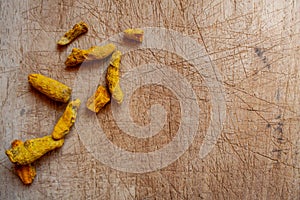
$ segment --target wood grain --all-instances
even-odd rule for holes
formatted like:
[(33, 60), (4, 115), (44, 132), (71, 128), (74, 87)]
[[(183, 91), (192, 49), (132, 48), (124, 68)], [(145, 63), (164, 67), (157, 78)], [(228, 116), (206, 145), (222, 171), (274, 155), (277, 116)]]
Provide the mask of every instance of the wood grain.
[[(0, 199), (207, 199), (300, 199), (300, 129), (299, 122), (300, 105), (299, 62), (300, 0), (251, 0), (247, 1), (225, 0), (209, 0), (123, 1), (69, 0), (59, 1), (14, 0), (0, 2), (1, 25), (0, 54), (1, 109), (0, 132), (1, 149), (0, 156)], [(122, 74), (129, 69), (142, 64), (155, 61), (172, 67), (188, 79), (192, 83), (201, 111), (201, 121), (196, 138), (188, 150), (176, 161), (165, 168), (146, 173), (128, 173), (113, 169), (97, 160), (86, 148), (75, 129), (67, 137), (64, 147), (48, 154), (36, 162), (37, 176), (32, 186), (23, 186), (13, 171), (13, 166), (4, 153), (12, 140), (17, 138), (23, 140), (50, 134), (56, 121), (63, 112), (65, 105), (50, 100), (30, 87), (27, 82), (27, 74), (32, 73), (41, 73), (61, 81), (70, 86), (74, 84), (79, 69), (66, 70), (64, 64), (67, 55), (73, 47), (88, 48), (92, 45), (102, 42), (130, 27), (162, 27), (180, 32), (196, 40), (205, 47), (206, 52), (214, 66), (220, 71), (226, 94), (227, 114), (222, 133), (211, 153), (202, 160), (197, 156), (210, 119), (210, 100), (209, 91), (201, 74), (192, 72), (194, 68), (177, 56), (166, 52), (150, 52), (146, 50), (124, 54)], [(150, 122), (148, 110), (153, 103), (160, 103), (166, 108), (168, 125), (155, 137), (142, 140), (123, 134), (116, 125), (110, 111), (110, 105), (97, 118), (104, 128), (106, 134), (113, 144), (132, 152), (146, 152), (161, 148), (173, 139), (180, 123), (180, 104), (170, 91), (159, 86), (141, 87), (131, 99), (132, 116), (137, 124), (146, 125)], [(74, 24), (81, 20), (86, 21), (90, 26), (89, 32), (82, 36), (65, 48), (57, 49), (56, 42), (60, 36)]]

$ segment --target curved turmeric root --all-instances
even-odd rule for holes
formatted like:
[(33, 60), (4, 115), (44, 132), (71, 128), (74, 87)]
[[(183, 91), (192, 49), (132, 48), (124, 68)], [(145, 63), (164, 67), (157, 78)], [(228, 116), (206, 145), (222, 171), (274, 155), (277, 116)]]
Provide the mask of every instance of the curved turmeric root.
[(19, 144), (13, 147), (5, 152), (6, 154), (9, 158), (11, 162), (20, 165), (26, 165), (32, 163), (36, 160), (38, 159), (48, 152), (57, 148), (61, 147), (64, 143), (64, 139), (58, 140), (54, 140), (51, 135), (49, 135), (44, 137), (31, 139), (21, 143), (19, 141)]
[(67, 67), (71, 67), (76, 66), (86, 61), (100, 60), (105, 58), (112, 54), (116, 48), (114, 44), (111, 43), (103, 46), (93, 46), (90, 48), (86, 50), (83, 49), (83, 50), (77, 48), (73, 48), (71, 53), (67, 58), (65, 62), (65, 64)]
[(86, 23), (84, 22), (80, 22), (76, 24), (75, 24), (72, 29), (65, 33), (63, 37), (61, 37), (59, 41), (56, 43), (59, 45), (66, 45), (70, 43), (74, 40), (79, 36), (82, 34), (86, 33), (88, 31), (88, 27)]
[(62, 139), (65, 135), (69, 133), (70, 129), (73, 125), (75, 122), (77, 114), (77, 111), (81, 103), (79, 99), (77, 99), (75, 100), (70, 102), (67, 106), (63, 114), (56, 124), (52, 133), (52, 135), (53, 139), (57, 140)]
[(94, 95), (89, 98), (86, 105), (88, 109), (92, 111), (93, 112), (98, 113), (110, 100), (110, 95), (105, 86), (99, 86), (96, 91)]
[(108, 87), (113, 99), (114, 99), (120, 104), (123, 100), (123, 93), (119, 84), (119, 70), (121, 58), (121, 54), (122, 55), (120, 51), (115, 51), (117, 52), (114, 52), (111, 59), (110, 64), (107, 70), (106, 80), (107, 80)]
[[(19, 177), (23, 183), (27, 185), (32, 183), (36, 175), (36, 171), (35, 167), (30, 164), (26, 164), (28, 165), (15, 165), (15, 169), (16, 173)], [(20, 140), (15, 140), (11, 143), (11, 147), (13, 148), (23, 144), (24, 143)]]

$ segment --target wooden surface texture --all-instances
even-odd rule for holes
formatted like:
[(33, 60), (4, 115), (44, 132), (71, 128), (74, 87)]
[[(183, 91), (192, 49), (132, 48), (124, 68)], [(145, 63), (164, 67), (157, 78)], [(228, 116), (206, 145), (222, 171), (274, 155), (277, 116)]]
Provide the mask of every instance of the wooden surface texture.
[[(22, 0), (0, 0), (0, 60), (1, 111), (0, 124), (0, 199), (192, 199), (300, 199), (300, 34), (300, 0), (294, 0), (192, 0), (106, 1), (90, 0)], [(24, 186), (16, 175), (5, 153), (13, 139), (24, 140), (49, 134), (67, 105), (52, 101), (29, 86), (27, 76), (31, 73), (40, 73), (58, 80), (74, 88), (73, 98), (83, 95), (79, 121), (67, 136), (63, 147), (47, 154), (36, 162), (37, 176), (31, 186)], [(126, 76), (127, 72), (152, 63), (159, 65), (157, 72), (165, 74), (164, 69), (171, 69), (189, 82), (190, 88), (183, 87), (183, 81), (175, 76), (167, 82), (173, 89), (162, 84), (142, 84), (130, 95), (125, 92), (125, 97), (129, 103), (118, 106), (110, 104), (96, 116), (86, 113), (85, 101), (93, 92), (96, 86), (92, 79), (104, 84), (105, 68), (110, 60), (84, 64), (79, 68), (65, 69), (64, 61), (74, 47), (87, 49), (91, 46), (104, 44), (113, 41), (124, 53), (121, 65), (121, 86), (124, 90), (131, 87), (127, 80), (135, 75)], [(177, 148), (168, 149), (168, 154), (161, 154), (161, 162), (152, 162), (152, 153), (164, 148), (175, 139), (184, 123), (182, 117), (190, 111), (189, 126), (185, 126), (185, 136), (192, 139), (187, 149), (176, 158)], [(134, 128), (130, 134), (119, 127), (128, 121), (116, 120), (116, 112), (127, 105), (130, 113), (122, 118), (131, 117), (138, 128), (149, 125), (162, 128), (149, 137), (138, 137)], [(86, 21), (90, 30), (65, 48), (57, 48), (56, 41), (78, 21)], [(145, 29), (145, 41), (141, 46), (122, 40), (122, 31), (133, 26)], [(117, 156), (104, 146), (103, 137), (118, 149), (131, 155), (146, 155), (140, 163), (125, 164), (131, 160), (119, 160)], [(212, 139), (213, 148), (202, 158), (199, 152), (211, 127), (216, 130), (222, 126), (221, 132)], [(102, 137), (82, 120), (88, 120), (102, 127)], [(191, 100), (197, 104), (197, 111), (184, 104)], [(162, 126), (150, 122), (165, 116)], [(190, 89), (195, 97), (179, 96)], [(169, 34), (164, 35), (153, 30), (170, 30)], [(174, 51), (156, 48), (160, 43)], [(99, 72), (101, 76), (86, 76), (93, 71)], [(146, 80), (152, 72), (148, 71), (140, 81)], [(159, 115), (152, 115), (162, 108), (166, 111)], [(187, 59), (192, 54), (199, 63), (195, 64), (192, 59)], [(178, 150), (186, 141), (179, 140)], [(196, 46), (184, 45), (192, 40)], [(111, 156), (111, 160), (102, 161), (105, 156)], [(173, 155), (176, 159), (164, 164)], [(200, 120), (191, 116), (195, 111)], [(178, 38), (169, 37), (172, 31)], [(153, 73), (152, 80), (157, 81), (157, 76)], [(221, 119), (221, 111), (226, 117)], [(196, 134), (192, 135), (193, 127)], [(219, 116), (220, 120), (213, 121)]]

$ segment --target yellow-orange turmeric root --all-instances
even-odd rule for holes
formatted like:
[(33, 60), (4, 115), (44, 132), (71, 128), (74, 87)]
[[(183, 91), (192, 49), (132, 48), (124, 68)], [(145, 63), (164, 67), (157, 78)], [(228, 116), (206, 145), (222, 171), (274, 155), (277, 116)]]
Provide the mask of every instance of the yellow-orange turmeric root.
[(98, 113), (110, 100), (110, 95), (105, 86), (99, 86), (96, 91), (95, 94), (90, 97), (87, 102), (87, 108), (93, 112)]
[(28, 140), (23, 143), (23, 142), (18, 144), (20, 145), (14, 146), (8, 150), (6, 150), (6, 154), (9, 158), (11, 162), (20, 165), (26, 165), (32, 163), (48, 152), (57, 148), (61, 147), (64, 143), (64, 139), (58, 140), (54, 140), (51, 135), (50, 135), (40, 138), (36, 138)]
[(80, 22), (76, 24), (75, 24), (72, 29), (65, 33), (63, 37), (56, 43), (59, 45), (66, 45), (70, 43), (74, 40), (79, 36), (82, 34), (86, 33), (88, 31), (88, 27), (86, 23), (84, 22)]
[(30, 164), (26, 164), (28, 165), (15, 165), (15, 170), (17, 174), (21, 180), (24, 184), (28, 185), (32, 183), (36, 175), (36, 171), (35, 167)]
[(28, 76), (28, 80), (31, 85), (36, 89), (42, 93), (46, 95), (52, 99), (56, 101), (67, 103), (70, 98), (72, 90), (71, 88), (55, 80), (40, 74), (31, 74)]
[(108, 66), (106, 78), (109, 90), (111, 94), (113, 99), (117, 101), (116, 102), (120, 104), (123, 100), (123, 96), (124, 96), (119, 83), (119, 70), (121, 58), (121, 54), (122, 55), (120, 51), (115, 51), (112, 56), (109, 67)]
[[(16, 173), (19, 177), (23, 183), (27, 185), (32, 183), (36, 175), (36, 171), (35, 167), (30, 164), (26, 164), (28, 165), (15, 165), (15, 169)], [(11, 143), (11, 147), (13, 148), (23, 144), (24, 143), (20, 140), (15, 140)]]
[(77, 113), (77, 111), (81, 103), (79, 99), (77, 99), (75, 100), (70, 102), (67, 106), (63, 114), (56, 124), (52, 133), (52, 135), (53, 139), (57, 140), (62, 139), (65, 135), (69, 133), (70, 129), (73, 125), (76, 119)]
[(124, 37), (128, 39), (133, 40), (138, 42), (142, 42), (143, 40), (144, 35), (144, 31), (140, 29), (127, 29), (125, 30), (124, 31)]
[(65, 65), (68, 67), (76, 66), (86, 61), (100, 60), (105, 58), (112, 54), (115, 50), (115, 48), (116, 48), (114, 44), (111, 43), (103, 46), (93, 46), (90, 48), (86, 50), (82, 50), (74, 47), (71, 53), (67, 58), (65, 62)]

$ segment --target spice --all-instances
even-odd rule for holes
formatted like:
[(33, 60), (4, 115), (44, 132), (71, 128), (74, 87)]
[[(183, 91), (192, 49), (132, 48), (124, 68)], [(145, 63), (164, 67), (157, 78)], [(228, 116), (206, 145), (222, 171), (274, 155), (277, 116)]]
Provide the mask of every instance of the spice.
[(106, 80), (107, 80), (108, 87), (113, 99), (114, 99), (120, 104), (123, 100), (123, 93), (119, 84), (119, 70), (121, 58), (121, 54), (122, 55), (120, 51), (115, 51), (117, 52), (114, 52), (111, 59), (110, 64), (107, 70)]
[[(28, 165), (15, 165), (15, 169), (16, 173), (24, 184), (31, 184), (33, 181), (36, 175), (36, 171), (35, 167), (30, 164), (26, 164)], [(15, 140), (11, 143), (11, 147), (13, 148), (23, 144), (24, 143), (20, 140)]]
[(21, 145), (24, 143), (20, 140), (14, 140), (11, 144), (12, 149), (13, 148)]
[(93, 112), (98, 113), (110, 100), (110, 95), (105, 86), (99, 86), (96, 91), (95, 94), (91, 96), (88, 100), (86, 105), (88, 109), (92, 111)]
[(28, 76), (28, 80), (31, 85), (39, 91), (54, 100), (66, 103), (70, 98), (72, 90), (71, 88), (55, 80), (40, 74), (31, 74)]
[(124, 31), (124, 37), (128, 39), (133, 40), (138, 42), (142, 42), (143, 40), (144, 35), (144, 31), (140, 29), (127, 29), (125, 30)]
[(70, 43), (74, 40), (79, 36), (82, 34), (86, 33), (88, 31), (88, 27), (86, 23), (84, 22), (80, 22), (76, 24), (75, 24), (72, 29), (65, 33), (63, 37), (56, 43), (59, 45), (66, 45)]
[(56, 124), (52, 133), (52, 135), (53, 139), (57, 140), (62, 139), (65, 135), (69, 133), (70, 129), (73, 125), (76, 119), (77, 111), (81, 103), (79, 99), (77, 99), (75, 100), (70, 102), (67, 106), (63, 114)]
[(32, 183), (36, 175), (36, 171), (35, 167), (30, 164), (26, 164), (28, 165), (15, 165), (15, 170), (17, 174), (23, 183), (27, 185)]
[(38, 159), (45, 154), (50, 151), (60, 147), (64, 144), (64, 139), (58, 140), (54, 140), (51, 135), (50, 135), (40, 138), (36, 138), (28, 140), (23, 143), (18, 144), (20, 145), (14, 146), (8, 150), (6, 150), (6, 154), (9, 158), (11, 162), (20, 165), (26, 165), (31, 163)]
[(86, 50), (83, 49), (83, 50), (77, 48), (73, 48), (71, 53), (67, 58), (65, 62), (65, 65), (68, 67), (76, 66), (86, 61), (100, 60), (105, 58), (112, 54), (116, 48), (114, 44), (111, 43), (103, 46), (93, 46), (90, 48)]

